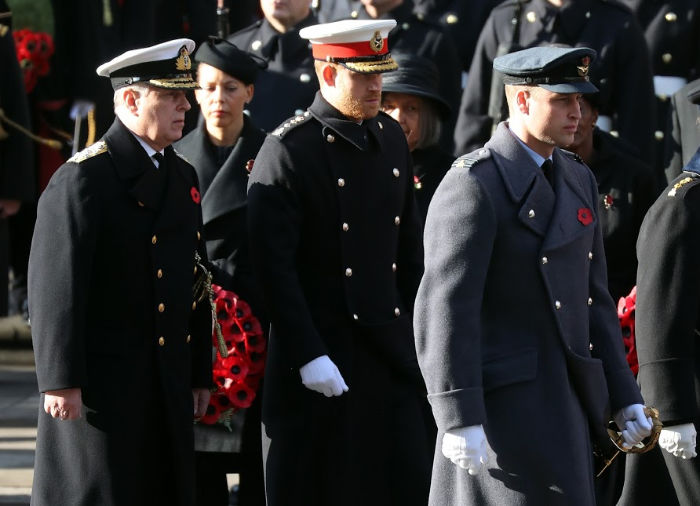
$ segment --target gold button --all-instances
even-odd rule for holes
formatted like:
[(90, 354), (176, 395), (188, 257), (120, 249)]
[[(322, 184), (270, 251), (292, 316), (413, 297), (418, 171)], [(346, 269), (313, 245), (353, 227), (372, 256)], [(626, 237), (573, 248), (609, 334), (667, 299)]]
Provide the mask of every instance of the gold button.
[(307, 83), (311, 81), (311, 76), (307, 73), (303, 73), (299, 75), (300, 82)]
[(400, 225), (400, 217), (398, 216), (397, 215), (394, 219), (394, 222), (396, 226)]
[(537, 16), (535, 12), (534, 11), (530, 11), (526, 14), (526, 18), (528, 22), (532, 23), (536, 22), (537, 18)]
[(331, 134), (328, 134), (326, 138), (326, 139), (328, 143), (333, 143), (335, 141), (335, 137)]
[(260, 40), (256, 40), (251, 43), (251, 48), (256, 51), (262, 46), (262, 41)]
[(359, 320), (359, 316), (357, 314), (353, 314), (353, 319), (355, 320)]
[(405, 31), (409, 30), (410, 28), (410, 24), (408, 22), (404, 22), (402, 25), (402, 29)]
[(153, 235), (151, 241), (154, 246), (157, 242), (157, 236), (155, 235)]
[(397, 267), (396, 263), (392, 263), (392, 271), (395, 272), (396, 272), (397, 268)]
[(201, 235), (199, 231), (197, 231), (197, 240), (200, 240), (201, 239)]
[(591, 16), (590, 10), (589, 12), (588, 10), (585, 14), (585, 18), (589, 19)]
[(188, 334), (186, 338), (186, 343), (190, 343), (191, 339), (191, 335)]
[(589, 351), (592, 351), (593, 349), (593, 344), (591, 343), (589, 343)]
[(158, 269), (157, 272), (157, 278), (160, 279), (163, 277), (163, 273), (162, 269)]
[(350, 18), (357, 19), (359, 15), (359, 14), (357, 10), (353, 10), (350, 15), (352, 17)]
[(137, 203), (139, 207), (144, 207), (144, 203), (140, 201), (137, 202)]
[(592, 297), (591, 299), (589, 296), (588, 300), (588, 304), (590, 307), (593, 303)]
[(555, 307), (557, 310), (561, 308), (561, 304), (559, 300), (555, 301)]
[(447, 15), (446, 20), (447, 24), (455, 24), (459, 21), (458, 16), (453, 13), (451, 13)]
[(339, 178), (337, 182), (337, 183), (339, 187), (343, 187), (345, 186), (345, 182), (343, 178)]
[(196, 265), (195, 264), (193, 271), (193, 272), (196, 276), (198, 269)]
[(659, 141), (663, 140), (664, 138), (664, 132), (659, 130), (656, 130), (654, 134), (655, 139)]
[(532, 209), (531, 208), (528, 212), (528, 217), (530, 218), (534, 218), (535, 216), (535, 211)]
[(671, 63), (673, 57), (672, 56), (670, 53), (666, 53), (662, 55), (662, 61), (667, 64)]
[(165, 342), (165, 341), (164, 337), (161, 336), (158, 341), (158, 343), (160, 346), (164, 346)]
[(347, 277), (351, 277), (352, 275), (352, 269), (350, 268), (346, 268), (345, 272), (345, 276)]
[(541, 260), (542, 264), (546, 264), (548, 263), (548, 259), (545, 255)]
[(592, 260), (593, 258), (593, 253), (591, 252), (588, 253), (588, 258)]
[(667, 22), (675, 22), (677, 19), (677, 15), (673, 12), (667, 12), (664, 17)]
[(378, 120), (378, 126), (380, 130), (383, 130), (383, 125), (380, 120), (379, 122)]
[(397, 306), (394, 310), (394, 313), (396, 317), (400, 316), (400, 310)]
[(395, 168), (393, 170), (393, 175), (398, 178), (400, 175), (400, 173), (399, 169)]
[(197, 304), (195, 300), (192, 304), (192, 310), (195, 310), (197, 306)]
[(162, 303), (161, 302), (158, 306), (158, 310), (161, 314), (162, 313), (165, 311), (165, 305)]
[(349, 224), (347, 223), (343, 223), (342, 226), (342, 230), (346, 232), (349, 231)]

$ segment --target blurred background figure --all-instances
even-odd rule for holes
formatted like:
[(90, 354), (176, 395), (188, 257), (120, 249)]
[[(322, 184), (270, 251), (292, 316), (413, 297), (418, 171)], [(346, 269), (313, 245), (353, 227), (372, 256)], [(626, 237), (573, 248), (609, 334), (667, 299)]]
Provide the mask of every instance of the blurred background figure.
[(22, 205), (33, 202), (35, 198), (35, 178), (33, 156), (34, 147), (31, 140), (9, 122), (28, 130), (30, 126), (30, 112), (22, 72), (18, 63), (12, 29), (12, 14), (5, 0), (0, 0), (0, 66), (4, 69), (0, 73), (0, 316), (6, 316), (8, 312), (8, 276), (12, 244), (9, 238), (9, 219), (17, 214)]
[(300, 38), (298, 32), (302, 28), (317, 23), (316, 18), (311, 11), (309, 0), (260, 0), (260, 5), (264, 18), (231, 35), (228, 40), (241, 49), (249, 52), (266, 61), (269, 66), (259, 76), (256, 82), (256, 95), (247, 108), (250, 115), (263, 130), (272, 131), (287, 118), (299, 114), (311, 104), (318, 89), (318, 83), (315, 77), (311, 52), (307, 41)]
[(480, 35), (470, 69), (468, 82), (463, 94), (454, 135), (457, 154), (469, 152), (483, 145), (489, 138), (495, 124), (507, 116), (499, 75), (493, 73), (492, 62), (496, 56), (520, 49), (551, 44), (564, 44), (577, 47), (590, 47), (598, 52), (589, 69), (590, 79), (600, 84), (599, 123), (602, 129), (617, 132), (619, 136), (636, 146), (643, 159), (651, 159), (653, 145), (654, 117), (654, 98), (652, 74), (643, 33), (632, 12), (622, 4), (601, 0), (507, 0), (493, 9)]
[[(251, 306), (254, 314), (260, 319), (263, 313), (262, 297), (251, 269), (247, 235), (247, 205), (246, 190), (248, 175), (265, 135), (243, 111), (254, 95), (254, 84), (263, 60), (257, 61), (224, 39), (211, 38), (196, 51), (198, 89), (194, 94), (202, 112), (197, 127), (174, 146), (195, 167), (200, 183), (204, 234), (209, 259), (215, 266), (213, 283), (237, 294)], [(236, 412), (233, 432), (220, 425), (195, 425), (195, 443), (197, 463), (197, 504), (203, 506), (227, 506), (229, 501), (226, 473), (240, 474), (239, 503), (248, 506), (265, 505), (260, 425), (260, 399), (258, 395), (251, 407)]]
[(416, 199), (423, 223), (425, 219), (430, 200), (438, 185), (454, 160), (454, 156), (440, 148), (439, 143), (444, 121), (448, 120), (451, 112), (449, 104), (439, 95), (439, 76), (436, 68), (430, 59), (394, 52), (393, 56), (399, 66), (398, 70), (383, 74), (382, 95), (382, 110), (399, 122), (406, 137), (413, 163), (413, 177)]
[(648, 48), (653, 75), (656, 100), (656, 121), (654, 135), (654, 150), (655, 158), (650, 163), (656, 175), (660, 191), (667, 183), (664, 173), (664, 144), (668, 120), (670, 99), (675, 93), (689, 81), (699, 77), (700, 63), (700, 1), (696, 0), (620, 0), (633, 11), (644, 33)]
[(682, 88), (671, 97), (670, 104), (670, 109), (666, 131), (664, 153), (664, 170), (666, 179), (669, 183), (681, 173), (684, 166), (688, 164), (700, 144), (700, 79), (696, 79)]
[(581, 115), (573, 143), (565, 148), (578, 154), (593, 172), (597, 180), (599, 197), (597, 208), (603, 234), (603, 240), (608, 271), (608, 288), (615, 303), (622, 297), (627, 295), (636, 283), (637, 262), (635, 249), (638, 234), (645, 214), (654, 201), (657, 195), (654, 175), (650, 166), (629, 152), (633, 149), (621, 140), (595, 126), (599, 113), (598, 94), (586, 94), (580, 103)]

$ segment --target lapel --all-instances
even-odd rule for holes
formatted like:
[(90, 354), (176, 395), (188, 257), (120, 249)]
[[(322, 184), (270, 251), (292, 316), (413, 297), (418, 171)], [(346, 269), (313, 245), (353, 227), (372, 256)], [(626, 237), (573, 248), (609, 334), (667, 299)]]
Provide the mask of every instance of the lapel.
[[(554, 212), (542, 246), (544, 251), (555, 249), (574, 240), (588, 228), (596, 225), (596, 210), (590, 200), (590, 188), (586, 188), (571, 160), (556, 147), (553, 154), (555, 187), (556, 193)], [(586, 224), (582, 222), (579, 213), (586, 209), (592, 221)]]
[(498, 126), (497, 130), (492, 138), (484, 147), (490, 148), (496, 166), (500, 173), (509, 196), (518, 208), (518, 219), (524, 226), (543, 238), (547, 232), (555, 203), (555, 195), (541, 170), (522, 147), (508, 128), (506, 123), (502, 122)]
[(166, 171), (156, 169), (153, 163), (131, 132), (117, 118), (104, 137), (110, 154), (115, 164), (117, 176), (126, 182), (128, 188), (127, 193), (141, 205), (152, 210), (156, 210), (160, 208), (166, 184)]
[(165, 150), (166, 180), (167, 181), (162, 203), (156, 217), (154, 228), (155, 233), (182, 227), (190, 216), (196, 216), (192, 207), (200, 204), (194, 201), (200, 198), (192, 168), (176, 154), (172, 146), (168, 146)]
[[(225, 214), (246, 206), (247, 200), (248, 171), (246, 167), (250, 161), (255, 159), (257, 153), (265, 138), (265, 134), (256, 128), (246, 116), (241, 134), (228, 158), (216, 174), (202, 200), (202, 206), (203, 220), (205, 224)], [(203, 138), (205, 142), (209, 142), (205, 134)], [(209, 153), (208, 149), (202, 150)]]

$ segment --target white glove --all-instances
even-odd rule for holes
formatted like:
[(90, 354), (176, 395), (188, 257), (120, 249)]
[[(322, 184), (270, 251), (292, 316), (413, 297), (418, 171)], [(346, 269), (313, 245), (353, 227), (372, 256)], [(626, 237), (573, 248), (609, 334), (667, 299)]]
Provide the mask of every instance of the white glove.
[(69, 112), (69, 116), (71, 120), (75, 120), (79, 117), (81, 118), (86, 117), (89, 111), (95, 108), (95, 103), (91, 101), (82, 99), (76, 99), (73, 103)]
[(693, 423), (686, 423), (667, 427), (661, 430), (660, 436), (658, 442), (659, 446), (676, 457), (683, 459), (689, 459), (697, 456), (696, 449), (696, 430)]
[(480, 470), (482, 466), (488, 463), (488, 456), (487, 451), (488, 445), (482, 425), (475, 425), (473, 426), (463, 427), (447, 431), (444, 435), (442, 441), (442, 452), (445, 457), (449, 459), (456, 465), (468, 471), (471, 476), (476, 475)]
[(337, 367), (326, 354), (311, 361), (300, 368), (300, 373), (303, 385), (312, 390), (323, 394), (327, 397), (335, 396), (339, 396), (348, 391), (349, 389), (344, 380)]
[(614, 416), (614, 420), (621, 432), (621, 435), (624, 441), (623, 446), (628, 449), (636, 445), (651, 434), (652, 426), (651, 418), (646, 417), (644, 413), (644, 406), (640, 404), (633, 404), (619, 410)]

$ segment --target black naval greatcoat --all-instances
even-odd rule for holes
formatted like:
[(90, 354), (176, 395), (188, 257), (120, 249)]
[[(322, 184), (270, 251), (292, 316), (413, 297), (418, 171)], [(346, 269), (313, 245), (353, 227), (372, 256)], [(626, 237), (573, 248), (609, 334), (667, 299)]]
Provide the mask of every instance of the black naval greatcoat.
[[(615, 308), (608, 291), (600, 222), (596, 209), (597, 189), (593, 174), (570, 154), (554, 149), (554, 188), (503, 122), (482, 150), (457, 159), (434, 194), (425, 226), (425, 272), (417, 295), (414, 322), (418, 357), (438, 429), (430, 496), (431, 506), (501, 504), (590, 506), (595, 503), (590, 434), (607, 439), (606, 430), (608, 401), (612, 413), (628, 405), (643, 402), (626, 361)], [(442, 455), (440, 443), (445, 430), (482, 424), (490, 447), (488, 465), (473, 477)]]
[(666, 179), (669, 183), (676, 178), (690, 161), (700, 143), (700, 79), (696, 79), (682, 88), (671, 97), (669, 114), (665, 140), (664, 159), (664, 168)]
[[(692, 423), (700, 429), (700, 351), (698, 330), (700, 326), (700, 234), (700, 150), (684, 168), (683, 172), (662, 192), (645, 217), (637, 245), (639, 261), (635, 322), (637, 353), (640, 365), (638, 379), (647, 405), (656, 407), (665, 426)], [(657, 446), (650, 452), (640, 455), (627, 455), (625, 484), (619, 504), (624, 506), (661, 504), (666, 505), (686, 505), (697, 504), (700, 493), (700, 462), (697, 458), (682, 460)]]
[[(596, 50), (597, 56), (590, 64), (589, 77), (599, 89), (599, 113), (613, 118), (613, 128), (623, 138), (638, 148), (643, 158), (650, 158), (653, 144), (654, 118), (654, 96), (652, 74), (643, 32), (629, 9), (613, 0), (569, 0), (560, 8), (553, 7), (547, 0), (507, 0), (493, 9), (480, 35), (470, 70), (467, 85), (463, 92), (455, 133), (456, 152), (460, 154), (469, 152), (483, 145), (491, 135), (492, 121), (488, 114), (493, 72), (492, 65), (501, 45), (515, 44), (521, 49), (553, 43), (562, 43), (577, 47), (588, 47)], [(519, 38), (513, 41), (513, 20), (518, 2), (522, 3)]]
[(29, 265), (29, 304), (38, 383), (41, 392), (77, 387), (82, 390), (82, 418), (65, 422), (39, 411), (32, 505), (142, 505), (163, 504), (190, 505), (194, 503), (193, 405), (192, 388), (211, 386), (211, 309), (206, 301), (197, 305), (193, 299), (193, 286), (196, 274), (195, 251), (207, 261), (203, 242), (197, 178), (193, 168), (169, 147), (165, 149), (165, 165), (157, 170), (134, 136), (117, 119), (103, 139), (59, 168), (40, 199)]
[[(427, 435), (424, 420), (425, 392), (416, 361), (411, 324), (414, 297), (422, 270), (420, 224), (413, 193), (410, 154), (400, 125), (384, 113), (358, 124), (347, 119), (318, 94), (309, 110), (287, 122), (267, 138), (256, 159), (248, 190), (251, 254), (266, 297), (271, 324), (263, 400), (267, 500), (269, 505), (424, 505), (427, 500), (432, 442)], [(331, 399), (302, 385), (299, 368), (321, 355), (328, 355), (338, 368), (350, 391)]]
[(657, 196), (655, 175), (649, 165), (628, 153), (621, 145), (621, 141), (608, 133), (596, 128), (593, 134), (595, 156), (590, 162), (590, 167), (596, 178), (598, 189), (597, 207), (603, 238), (607, 267), (609, 290), (614, 302), (627, 295), (636, 283), (637, 262), (636, 245), (638, 233), (645, 215)]
[(315, 76), (314, 63), (309, 42), (299, 36), (299, 29), (318, 23), (315, 16), (311, 14), (285, 33), (280, 33), (264, 18), (248, 27), (229, 36), (228, 40), (242, 50), (247, 51), (267, 61), (268, 67), (260, 72), (255, 82), (255, 95), (247, 109), (257, 125), (267, 132), (272, 131), (288, 117), (301, 113), (311, 104), (318, 89), (318, 81)]

